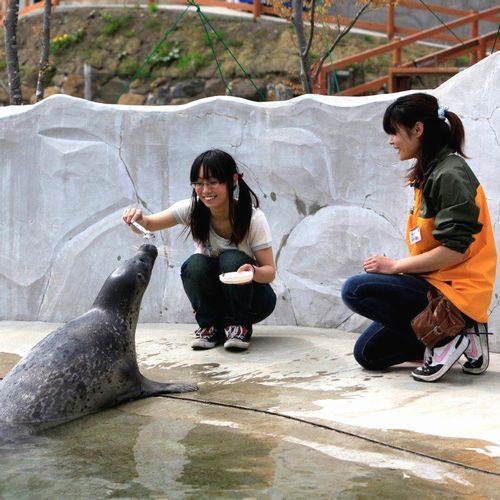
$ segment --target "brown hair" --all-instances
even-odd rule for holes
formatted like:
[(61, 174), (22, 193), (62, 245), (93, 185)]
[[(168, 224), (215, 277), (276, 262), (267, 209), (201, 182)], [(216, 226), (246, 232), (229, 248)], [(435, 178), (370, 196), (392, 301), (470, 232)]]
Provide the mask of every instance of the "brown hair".
[(424, 180), (424, 173), (429, 164), (436, 156), (443, 147), (448, 146), (455, 152), (464, 157), (463, 147), (465, 138), (463, 124), (459, 117), (453, 112), (446, 110), (441, 115), (448, 120), (449, 124), (443, 119), (438, 116), (439, 103), (434, 96), (423, 93), (415, 93), (400, 97), (388, 106), (383, 117), (383, 129), (388, 134), (395, 134), (398, 129), (402, 129), (408, 132), (418, 122), (422, 122), (424, 126), (420, 150), (418, 154), (416, 163), (408, 170), (406, 177), (407, 182), (417, 187), (422, 187)]

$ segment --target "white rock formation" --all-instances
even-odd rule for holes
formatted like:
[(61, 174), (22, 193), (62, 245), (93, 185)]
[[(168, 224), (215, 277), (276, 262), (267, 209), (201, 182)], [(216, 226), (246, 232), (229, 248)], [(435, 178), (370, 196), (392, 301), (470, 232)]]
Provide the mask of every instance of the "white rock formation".
[[(1, 188), (0, 289), (0, 319), (19, 320), (65, 321), (87, 310), (107, 275), (141, 243), (141, 239), (127, 229), (120, 219), (123, 207), (134, 205), (153, 213), (190, 194), (188, 172), (194, 156), (209, 148), (223, 148), (236, 157), (249, 184), (255, 189), (271, 224), (278, 267), (278, 307), (268, 322), (342, 328), (358, 330), (367, 322), (347, 310), (338, 296), (343, 279), (360, 271), (364, 257), (377, 251), (397, 258), (406, 254), (403, 234), (409, 193), (402, 180), (407, 165), (399, 163), (381, 127), (382, 114), (394, 95), (359, 97), (304, 96), (287, 102), (257, 103), (229, 97), (208, 98), (182, 106), (146, 107), (104, 105), (59, 95), (32, 106), (0, 108)], [(500, 207), (498, 161), (500, 154), (500, 54), (495, 54), (456, 76), (432, 92), (463, 119), (468, 139), (466, 146), (471, 165), (487, 191), (498, 242)], [(162, 248), (143, 305), (141, 322), (193, 322), (192, 310), (182, 290), (178, 269), (193, 248), (177, 228), (160, 235)], [(499, 331), (498, 286), (492, 303), (491, 330)]]

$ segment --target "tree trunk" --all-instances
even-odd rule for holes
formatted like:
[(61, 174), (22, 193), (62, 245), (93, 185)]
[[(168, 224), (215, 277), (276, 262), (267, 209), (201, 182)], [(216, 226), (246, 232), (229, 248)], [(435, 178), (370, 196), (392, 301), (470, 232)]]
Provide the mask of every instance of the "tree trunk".
[(42, 44), (38, 78), (36, 90), (36, 100), (37, 102), (43, 99), (46, 80), (46, 75), (48, 67), (50, 44), (51, 11), (51, 0), (45, 0), (43, 19), (43, 27)]
[(18, 105), (22, 104), (21, 86), (20, 82), (19, 65), (17, 45), (17, 28), (19, 5), (19, 0), (9, 0), (8, 5), (7, 14), (4, 25), (6, 61), (7, 68), (10, 104), (14, 105)]
[(292, 23), (294, 27), (298, 46), (301, 70), (300, 71), (300, 75), (303, 89), (305, 93), (312, 93), (312, 89), (309, 58), (308, 49), (308, 43), (307, 43), (304, 31), (303, 14), (303, 0), (292, 0)]

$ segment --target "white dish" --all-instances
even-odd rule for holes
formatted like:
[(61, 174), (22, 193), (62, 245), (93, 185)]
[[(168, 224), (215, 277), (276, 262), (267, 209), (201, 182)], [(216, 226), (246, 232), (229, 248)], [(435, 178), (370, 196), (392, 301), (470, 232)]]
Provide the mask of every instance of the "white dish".
[(231, 272), (220, 274), (219, 278), (222, 283), (229, 284), (242, 284), (251, 282), (253, 278), (253, 272), (249, 271), (244, 271), (242, 272)]

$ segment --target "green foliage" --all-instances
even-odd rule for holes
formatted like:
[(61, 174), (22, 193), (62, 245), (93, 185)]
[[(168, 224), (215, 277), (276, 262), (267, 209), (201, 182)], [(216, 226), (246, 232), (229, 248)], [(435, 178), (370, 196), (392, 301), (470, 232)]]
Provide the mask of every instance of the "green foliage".
[(227, 31), (223, 29), (219, 29), (216, 34), (214, 31), (209, 31), (208, 36), (206, 35), (204, 38), (204, 45), (209, 47), (218, 43), (221, 43), (221, 38), (225, 43), (228, 47), (239, 48), (244, 45), (243, 41), (236, 38), (231, 38)]
[(145, 20), (144, 25), (146, 28), (151, 30), (158, 29), (161, 25), (161, 23), (159, 19), (155, 17), (153, 17)]
[(127, 28), (131, 26), (133, 22), (133, 17), (131, 13), (127, 12), (119, 15), (115, 15), (104, 13), (101, 14), (101, 17), (105, 22), (104, 26), (100, 29), (101, 34), (108, 36), (112, 36), (122, 29)]
[(83, 28), (79, 28), (75, 33), (70, 34), (66, 33), (53, 37), (50, 42), (50, 51), (52, 54), (56, 54), (79, 42), (85, 36), (85, 32)]
[(149, 12), (153, 13), (153, 14), (157, 12), (158, 10), (159, 9), (157, 4), (155, 3), (151, 3), (149, 4), (148, 4), (147, 8)]
[(163, 41), (157, 48), (158, 49), (154, 52), (149, 60), (150, 66), (160, 65), (167, 66), (174, 61), (180, 59), (180, 47), (177, 41), (173, 43), (167, 41)]
[(469, 56), (467, 55), (462, 55), (464, 56), (460, 56), (455, 59), (455, 66), (460, 67), (467, 67), (470, 65)]
[(237, 48), (241, 48), (244, 44), (244, 42), (235, 38), (236, 39), (230, 39), (227, 41), (227, 45), (231, 47)]
[(42, 78), (42, 82), (44, 86), (45, 87), (49, 85), (53, 77), (56, 73), (56, 66), (53, 64), (48, 64), (43, 72)]
[(186, 54), (181, 56), (178, 60), (176, 65), (181, 73), (186, 74), (193, 73), (209, 64), (211, 60), (210, 56), (202, 54), (197, 51), (191, 51)]
[(138, 69), (139, 69), (140, 65), (139, 61), (134, 57), (130, 56), (126, 56), (118, 65), (117, 72), (118, 76), (123, 77), (129, 77), (134, 76)]

